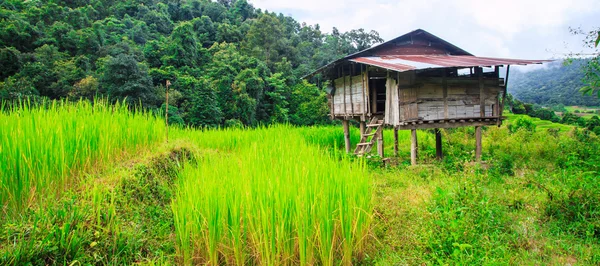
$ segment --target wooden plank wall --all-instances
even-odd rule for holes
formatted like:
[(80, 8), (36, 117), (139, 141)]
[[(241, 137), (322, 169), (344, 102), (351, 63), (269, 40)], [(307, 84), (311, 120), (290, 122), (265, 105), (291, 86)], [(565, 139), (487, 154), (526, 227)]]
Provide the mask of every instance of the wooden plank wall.
[[(399, 125), (400, 119), (400, 113), (399, 94), (398, 85), (395, 77), (388, 75), (386, 85), (386, 101), (384, 121), (387, 124), (397, 126), (395, 125)], [(395, 71), (389, 74), (392, 75), (397, 75)]]
[(399, 82), (398, 86), (399, 94), (399, 101), (400, 107), (399, 112), (400, 121), (407, 121), (414, 120), (418, 119), (418, 108), (417, 89), (415, 85), (415, 75), (414, 71), (405, 72), (399, 73)]
[(363, 86), (366, 86), (363, 81), (363, 75), (347, 76), (334, 80), (335, 92), (333, 96), (333, 112), (335, 116), (357, 116), (366, 113), (366, 108), (365, 97), (363, 93)]
[[(481, 117), (481, 106), (480, 89), (479, 84), (471, 82), (448, 82), (446, 91), (444, 91), (444, 83), (430, 82), (424, 80), (421, 87), (417, 89), (418, 111), (418, 120), (434, 120), (447, 119), (470, 118)], [(500, 85), (493, 85), (494, 83), (487, 82), (484, 86), (484, 92), (483, 99), (485, 111), (484, 117), (490, 117), (497, 114), (498, 95), (501, 90)], [(444, 94), (448, 96), (444, 100)], [(421, 81), (417, 80), (418, 84)]]

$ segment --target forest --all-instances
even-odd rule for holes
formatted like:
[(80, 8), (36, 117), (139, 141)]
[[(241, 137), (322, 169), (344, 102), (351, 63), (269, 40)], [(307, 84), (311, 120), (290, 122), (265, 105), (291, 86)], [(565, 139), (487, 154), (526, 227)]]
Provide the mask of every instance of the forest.
[(510, 72), (509, 88), (509, 92), (516, 98), (524, 102), (546, 106), (562, 105), (567, 106), (600, 106), (600, 99), (596, 97), (591, 97), (580, 92), (580, 89), (586, 85), (584, 78), (585, 72), (581, 69), (592, 60), (583, 58), (566, 61), (560, 60), (548, 64), (540, 69), (525, 72), (518, 70)]
[(342, 32), (335, 28), (326, 34), (318, 26), (298, 22), (291, 17), (255, 8), (245, 0), (173, 0), (169, 1), (149, 0), (69, 0), (33, 1), (7, 0), (0, 3), (0, 78), (0, 100), (37, 99), (91, 99), (99, 96), (114, 101), (126, 100), (132, 106), (142, 106), (148, 109), (164, 109), (166, 80), (171, 81), (169, 103), (169, 123), (200, 127), (266, 124), (288, 122), (299, 125), (328, 124), (326, 94), (320, 88), (300, 80), (301, 76), (331, 61), (383, 41), (377, 32), (360, 29)]

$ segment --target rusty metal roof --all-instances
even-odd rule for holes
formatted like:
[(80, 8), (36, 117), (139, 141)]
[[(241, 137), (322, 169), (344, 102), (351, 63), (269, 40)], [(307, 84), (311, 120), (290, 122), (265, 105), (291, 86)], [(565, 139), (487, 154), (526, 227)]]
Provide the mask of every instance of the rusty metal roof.
[(454, 67), (458, 68), (475, 67), (485, 67), (507, 65), (517, 65), (538, 64), (546, 62), (551, 62), (551, 60), (527, 60), (479, 57), (467, 55), (395, 55), (391, 56), (381, 56), (359, 57), (348, 60), (350, 61), (379, 67), (400, 72), (415, 70), (419, 70), (437, 68), (443, 68)]
[(424, 30), (419, 29), (406, 34), (391, 40), (359, 52), (344, 57), (328, 64), (303, 77), (308, 79), (318, 73), (324, 72), (327, 73), (340, 64), (344, 64), (349, 61), (370, 65), (401, 72), (406, 71), (436, 68), (449, 68), (486, 67), (493, 66), (516, 65), (539, 64), (546, 62), (550, 62), (553, 60), (524, 60), (481, 57), (477, 57), (446, 41)]

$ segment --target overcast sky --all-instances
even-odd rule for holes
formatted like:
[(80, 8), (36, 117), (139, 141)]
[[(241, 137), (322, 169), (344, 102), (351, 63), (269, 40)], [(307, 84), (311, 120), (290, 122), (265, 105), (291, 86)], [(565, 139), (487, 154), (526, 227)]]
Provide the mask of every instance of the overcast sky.
[(582, 37), (569, 34), (569, 27), (582, 27), (585, 31), (600, 26), (600, 0), (481, 0), (477, 1), (467, 0), (418, 0), (414, 1), (396, 0), (375, 0), (371, 1), (357, 0), (249, 0), (255, 7), (291, 16), (300, 22), (305, 22), (312, 25), (319, 24), (323, 32), (330, 32), (334, 26), (343, 31), (360, 28), (377, 30), (385, 41), (419, 28), (423, 29), (462, 48), (475, 55), (481, 56), (532, 59), (546, 59), (562, 57), (565, 52), (582, 51)]

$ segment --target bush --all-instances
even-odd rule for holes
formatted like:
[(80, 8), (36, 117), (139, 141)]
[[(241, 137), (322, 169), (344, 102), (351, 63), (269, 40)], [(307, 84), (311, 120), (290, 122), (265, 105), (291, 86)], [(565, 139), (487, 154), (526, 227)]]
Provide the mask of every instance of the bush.
[(578, 121), (579, 117), (573, 113), (567, 112), (563, 114), (561, 121), (562, 124), (565, 124), (576, 125)]
[(536, 126), (531, 118), (527, 117), (519, 117), (512, 123), (508, 125), (508, 128), (511, 133), (514, 133), (521, 129), (532, 132), (536, 131), (535, 130)]
[(600, 118), (599, 120), (598, 116), (593, 116), (593, 117), (586, 121), (586, 125), (585, 126), (588, 130), (592, 130), (592, 132), (595, 128), (600, 126)]
[(556, 196), (556, 198), (550, 201), (546, 208), (546, 215), (555, 219), (560, 229), (583, 238), (592, 237), (600, 240), (600, 184), (597, 177), (589, 175), (574, 183), (568, 190)]
[(225, 127), (228, 128), (242, 128), (244, 127), (242, 122), (240, 120), (236, 119), (230, 119), (225, 121)]
[(484, 189), (469, 182), (465, 182), (459, 186), (446, 190), (438, 188), (434, 195), (432, 203), (428, 208), (434, 220), (432, 224), (430, 233), (426, 239), (428, 252), (425, 257), (442, 265), (455, 263), (461, 265), (481, 264), (486, 257), (491, 255), (490, 250), (486, 250), (485, 243), (505, 240), (506, 229), (509, 221), (506, 215), (506, 208), (500, 204), (494, 203), (490, 197), (484, 193)]
[(496, 160), (492, 161), (492, 163), (488, 171), (490, 175), (497, 176), (501, 176), (505, 175), (512, 176), (514, 175), (514, 157), (509, 154), (500, 154)]
[(595, 127), (592, 131), (597, 135), (595, 136), (599, 136), (600, 138), (600, 126)]

